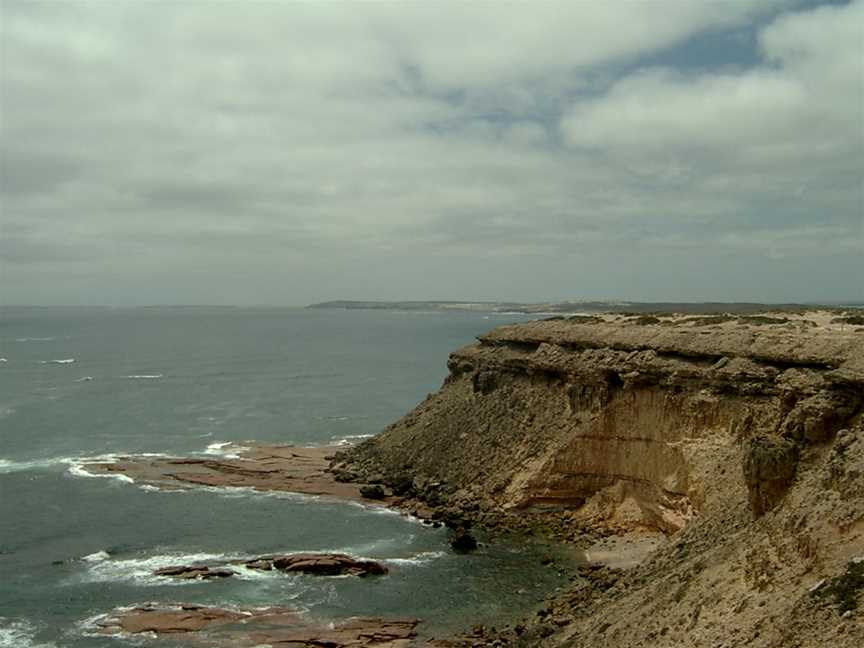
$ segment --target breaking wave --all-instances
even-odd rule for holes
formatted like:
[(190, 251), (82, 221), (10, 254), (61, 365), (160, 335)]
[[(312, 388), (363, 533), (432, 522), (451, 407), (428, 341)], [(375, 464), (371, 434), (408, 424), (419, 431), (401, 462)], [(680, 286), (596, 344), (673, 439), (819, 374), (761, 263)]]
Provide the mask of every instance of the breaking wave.
[(249, 449), (246, 447), (237, 445), (233, 442), (228, 441), (224, 442), (217, 442), (209, 444), (203, 454), (218, 456), (226, 458), (235, 459), (240, 458), (238, 453)]
[(446, 556), (448, 552), (440, 551), (429, 551), (425, 552), (421, 552), (409, 558), (386, 558), (382, 560), (387, 564), (417, 566), (429, 564), (439, 558)]
[(33, 460), (17, 461), (0, 458), (0, 474), (5, 474), (24, 471), (45, 469), (57, 466), (72, 464), (76, 459), (68, 457), (60, 457), (58, 458), (39, 459)]
[(375, 436), (374, 434), (357, 434), (353, 435), (348, 435), (341, 437), (333, 439), (335, 445), (342, 446), (347, 446), (356, 444), (360, 440), (366, 439)]
[(56, 644), (37, 642), (35, 637), (38, 632), (38, 628), (28, 621), (20, 620), (12, 620), (0, 618), (0, 648), (56, 648)]

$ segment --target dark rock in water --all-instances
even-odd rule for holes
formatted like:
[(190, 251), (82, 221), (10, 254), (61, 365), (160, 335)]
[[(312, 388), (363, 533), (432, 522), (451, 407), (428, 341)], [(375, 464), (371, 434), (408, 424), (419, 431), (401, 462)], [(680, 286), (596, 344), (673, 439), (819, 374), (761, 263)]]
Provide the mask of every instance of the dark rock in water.
[(206, 580), (230, 577), (235, 573), (229, 569), (211, 568), (207, 566), (171, 566), (155, 570), (153, 574), (157, 576), (162, 576), (193, 580)]
[(362, 497), (369, 499), (376, 499), (378, 500), (386, 498), (386, 492), (381, 484), (370, 484), (359, 487), (360, 493)]
[[(371, 560), (357, 559), (344, 554), (307, 553), (300, 554), (265, 556), (252, 559), (230, 561), (234, 565), (241, 565), (249, 569), (261, 571), (279, 570), (285, 572), (291, 572), (325, 576), (346, 575), (366, 576), (387, 574), (388, 570), (383, 564)], [(172, 566), (153, 571), (154, 575), (186, 579), (208, 580), (233, 576), (235, 572), (229, 568), (219, 565), (200, 565)]]
[(475, 550), (478, 546), (475, 538), (467, 531), (463, 528), (458, 528), (451, 537), (449, 542), (454, 551), (461, 552), (469, 552)]
[(277, 556), (243, 563), (249, 568), (268, 570), (267, 563), (270, 565), (269, 569), (277, 569), (281, 571), (331, 576), (336, 575), (355, 575), (359, 576), (380, 575), (385, 575), (389, 571), (383, 564), (370, 560), (356, 559), (343, 554), (292, 554), (294, 555)]

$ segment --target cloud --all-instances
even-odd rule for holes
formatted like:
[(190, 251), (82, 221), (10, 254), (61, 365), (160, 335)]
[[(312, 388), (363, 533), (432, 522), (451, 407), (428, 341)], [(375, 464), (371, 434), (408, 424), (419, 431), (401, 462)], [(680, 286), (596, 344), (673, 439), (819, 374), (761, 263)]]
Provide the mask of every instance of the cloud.
[(562, 121), (562, 129), (570, 145), (601, 151), (613, 156), (655, 159), (684, 157), (695, 162), (745, 164), (749, 172), (757, 168), (785, 170), (787, 164), (805, 161), (810, 165), (837, 160), (849, 162), (862, 156), (862, 71), (864, 48), (860, 27), (864, 17), (864, 4), (860, 1), (848, 6), (823, 8), (779, 18), (760, 33), (759, 42), (765, 60), (762, 65), (735, 73), (682, 74), (672, 69), (644, 69), (617, 81), (604, 95), (574, 104)]
[[(861, 238), (861, 43), (854, 26), (862, 23), (862, 2), (790, 12), (793, 2), (697, 2), (674, 0), (663, 3), (503, 3), (491, 10), (474, 3), (212, 3), (204, 13), (197, 4), (4, 2), (2, 21), (2, 215), (0, 219), (0, 301), (118, 301), (310, 301), (331, 297), (562, 298), (566, 297), (703, 298), (694, 282), (678, 289), (668, 283), (669, 266), (684, 268), (709, 254), (719, 264), (747, 256), (768, 276), (778, 258), (841, 256), (848, 268)], [(755, 32), (752, 65), (730, 69), (721, 56), (714, 67), (692, 70), (681, 58), (684, 45), (719, 32), (738, 48)], [(771, 283), (780, 300), (800, 289), (801, 276), (787, 272), (788, 284)], [(837, 295), (858, 291), (851, 280), (840, 278)], [(716, 288), (733, 295), (735, 282)], [(706, 276), (704, 298), (715, 288)]]

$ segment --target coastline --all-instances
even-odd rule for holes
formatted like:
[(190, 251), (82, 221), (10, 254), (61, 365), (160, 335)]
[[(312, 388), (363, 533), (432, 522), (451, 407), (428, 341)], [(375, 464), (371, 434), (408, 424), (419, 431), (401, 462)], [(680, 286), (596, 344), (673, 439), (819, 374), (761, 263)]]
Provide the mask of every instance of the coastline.
[[(440, 646), (523, 644), (590, 646), (607, 639), (620, 646), (715, 645), (715, 629), (732, 620), (725, 605), (704, 606), (710, 592), (754, 601), (731, 645), (775, 645), (779, 630), (765, 631), (762, 618), (794, 613), (804, 646), (812, 646), (839, 609), (810, 593), (831, 590), (863, 553), (860, 467), (864, 467), (861, 414), (864, 367), (860, 330), (834, 321), (835, 313), (718, 317), (614, 315), (562, 318), (497, 328), (450, 355), (450, 374), (441, 389), (379, 435), (353, 446), (311, 448), (253, 443), (215, 448), (223, 457), (129, 457), (81, 466), (91, 474), (120, 476), (156, 488), (237, 488), (302, 494), (391, 508), (429, 524), (449, 527), (452, 537), (478, 528), (489, 534), (534, 535), (565, 543), (582, 556), (567, 588), (551, 593), (526, 621), (499, 628), (476, 626), (464, 634), (434, 641)], [(777, 536), (783, 553), (788, 542), (800, 548), (759, 571), (759, 539), (803, 515), (830, 521), (841, 513), (853, 521), (839, 532), (832, 526)], [(859, 618), (842, 609), (842, 623), (832, 629), (839, 646), (854, 645), (863, 632)], [(744, 569), (742, 584), (711, 585), (714, 573)], [(643, 627), (628, 622), (650, 609), (656, 622)], [(807, 557), (805, 571), (789, 562), (796, 551)], [(792, 604), (765, 597), (782, 592)], [(824, 501), (826, 490), (835, 493), (829, 507)], [(840, 468), (834, 458), (840, 451), (845, 461)], [(690, 619), (676, 625), (672, 616)]]

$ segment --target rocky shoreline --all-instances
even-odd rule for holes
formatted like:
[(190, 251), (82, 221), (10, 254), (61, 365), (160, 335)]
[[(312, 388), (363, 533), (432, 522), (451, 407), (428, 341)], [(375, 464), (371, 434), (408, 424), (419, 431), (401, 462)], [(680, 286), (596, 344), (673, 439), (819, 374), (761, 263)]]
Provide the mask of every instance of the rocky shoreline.
[[(464, 645), (673, 646), (822, 646), (827, 637), (836, 646), (864, 645), (864, 621), (857, 610), (864, 579), (855, 576), (864, 559), (864, 339), (856, 314), (806, 313), (735, 316), (615, 315), (565, 317), (497, 328), (451, 355), (444, 387), (378, 436), (334, 457), (333, 471), (359, 481), (375, 478), (400, 491), (411, 476), (412, 496), (443, 518), (464, 518), (481, 525), (542, 529), (562, 539), (588, 545), (603, 559), (602, 543), (630, 537), (661, 539), (619, 570), (600, 563), (586, 566), (567, 591), (553, 595), (530, 621), (504, 631), (479, 628), (461, 640)], [(818, 595), (825, 588), (846, 594)]]
[[(445, 385), (377, 437), (347, 449), (245, 444), (224, 449), (230, 456), (215, 458), (128, 457), (82, 467), (93, 474), (120, 475), (160, 488), (226, 487), (301, 493), (394, 508), (435, 525), (447, 525), (454, 550), (472, 550), (474, 527), (490, 533), (538, 534), (565, 542), (582, 551), (584, 560), (566, 589), (553, 593), (526, 622), (503, 628), (475, 627), (464, 635), (434, 642), (438, 646), (523, 645), (613, 646), (816, 647), (827, 638), (838, 647), (864, 645), (864, 623), (857, 609), (864, 586), (864, 508), (864, 330), (827, 313), (738, 316), (591, 315), (499, 327), (451, 355)], [(384, 641), (413, 642), (415, 635), (392, 637)], [(190, 577), (211, 577), (191, 566)]]

